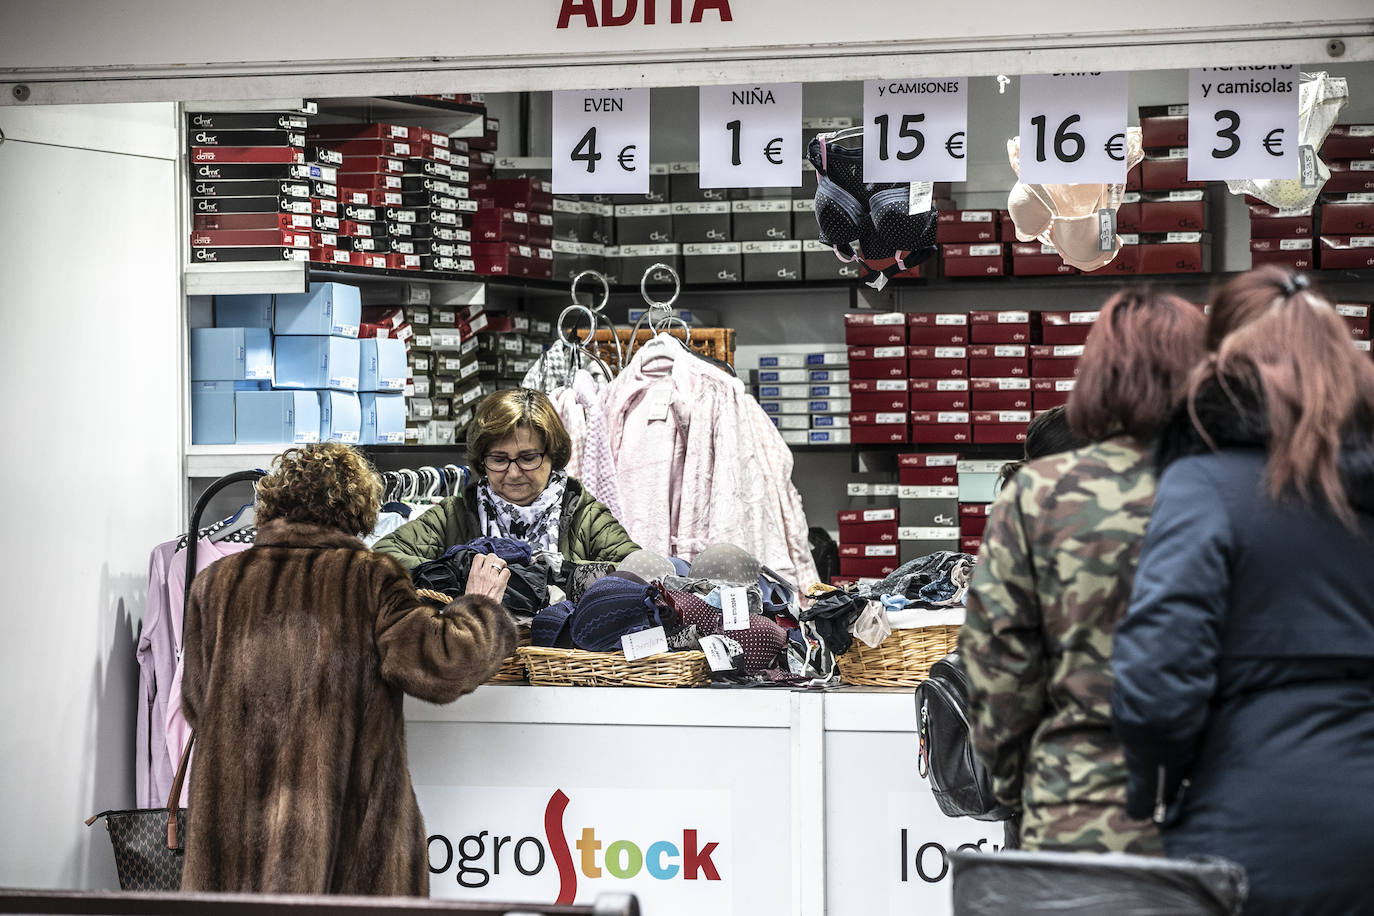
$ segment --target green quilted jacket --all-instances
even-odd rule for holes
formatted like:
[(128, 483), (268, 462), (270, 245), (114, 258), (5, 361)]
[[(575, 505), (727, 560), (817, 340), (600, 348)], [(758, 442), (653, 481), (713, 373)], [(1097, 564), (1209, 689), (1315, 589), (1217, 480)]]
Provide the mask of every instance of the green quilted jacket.
[[(373, 549), (392, 556), (408, 569), (440, 556), (450, 547), (468, 542), (482, 535), (476, 509), (476, 482), (460, 494), (456, 494), (376, 542)], [(566, 561), (616, 563), (639, 548), (605, 505), (593, 498), (577, 479), (569, 478), (564, 496), (558, 542), (559, 551)]]

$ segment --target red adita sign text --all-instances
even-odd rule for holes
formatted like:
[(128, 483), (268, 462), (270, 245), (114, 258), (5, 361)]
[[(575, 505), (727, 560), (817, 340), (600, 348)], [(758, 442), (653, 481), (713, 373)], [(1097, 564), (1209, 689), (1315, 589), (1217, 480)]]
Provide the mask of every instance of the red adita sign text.
[[(622, 26), (634, 23), (638, 14), (643, 25), (658, 25), (659, 0), (600, 0), (600, 18), (598, 19), (596, 0), (562, 0), (557, 25), (558, 30), (569, 28), (573, 17), (580, 17), (587, 28)], [(663, 0), (668, 25), (684, 23), (684, 6), (690, 1), (689, 23), (701, 23), (706, 11), (714, 11), (721, 22), (732, 22), (729, 0)], [(617, 6), (622, 4), (624, 8), (617, 10)]]

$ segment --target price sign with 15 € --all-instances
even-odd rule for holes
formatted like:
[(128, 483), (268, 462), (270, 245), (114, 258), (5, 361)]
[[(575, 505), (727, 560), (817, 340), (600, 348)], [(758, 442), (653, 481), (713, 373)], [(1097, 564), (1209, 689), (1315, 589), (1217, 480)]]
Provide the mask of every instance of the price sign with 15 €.
[(867, 80), (864, 85), (863, 174), (868, 182), (966, 181), (967, 123), (967, 82), (965, 78), (946, 79)]
[(761, 85), (705, 86), (699, 89), (699, 136), (700, 188), (774, 187), (794, 187), (801, 184), (801, 164), (802, 86), (798, 83)]
[(1021, 77), (1019, 177), (1022, 182), (1047, 184), (1070, 183), (1101, 183), (1124, 184), (1127, 174), (1126, 116), (1127, 104), (1127, 78), (1124, 72), (1091, 72), (1025, 76)]
[(649, 142), (650, 136), (649, 89), (623, 89), (619, 90), (560, 90), (553, 93), (552, 121), (553, 125), (553, 191), (557, 194), (611, 193), (644, 194), (649, 192)]
[[(1296, 66), (1257, 66), (1190, 69), (1189, 77), (1189, 180), (1292, 179), (1300, 178), (1299, 123), (1299, 72)], [(1305, 155), (1315, 160), (1315, 150)]]

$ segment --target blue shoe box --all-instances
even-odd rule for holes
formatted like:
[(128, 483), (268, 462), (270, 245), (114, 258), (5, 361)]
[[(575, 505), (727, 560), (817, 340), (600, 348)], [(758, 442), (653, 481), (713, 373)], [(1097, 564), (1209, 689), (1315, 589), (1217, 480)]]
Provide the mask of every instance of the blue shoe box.
[(404, 444), (406, 418), (404, 394), (370, 393), (361, 393), (359, 397), (361, 405), (362, 417), (361, 444), (367, 445), (378, 444)]
[(195, 328), (190, 330), (190, 365), (192, 381), (215, 381), (272, 380), (273, 367), (271, 335), (266, 329), (237, 327)]
[(257, 328), (271, 331), (273, 324), (273, 310), (274, 296), (270, 294), (246, 294), (242, 295), (216, 295), (213, 301), (215, 327), (223, 328), (234, 327)]
[(235, 396), (237, 391), (254, 390), (270, 390), (269, 382), (264, 381), (193, 381), (191, 385), (191, 404), (192, 444), (203, 445), (235, 444)]
[(372, 338), (359, 340), (360, 360), (358, 391), (363, 392), (403, 392), (409, 373), (405, 345), (403, 341), (393, 338)]
[(268, 391), (239, 391), (235, 393), (235, 441), (240, 444), (258, 444), (287, 445), (319, 442), (321, 421), (319, 400), (316, 391), (296, 391), (272, 390)]
[(358, 339), (329, 336), (280, 336), (275, 339), (274, 387), (288, 389), (330, 389), (354, 392), (358, 390), (358, 374), (360, 366), (360, 343)]
[(320, 422), (319, 441), (337, 441), (349, 444), (356, 444), (360, 443), (362, 418), (359, 396), (353, 393), (334, 391), (319, 391)]
[(361, 294), (359, 288), (338, 283), (311, 283), (308, 292), (299, 294), (279, 294), (275, 296), (275, 311), (272, 328), (275, 334), (295, 336), (329, 336), (357, 338), (361, 317)]

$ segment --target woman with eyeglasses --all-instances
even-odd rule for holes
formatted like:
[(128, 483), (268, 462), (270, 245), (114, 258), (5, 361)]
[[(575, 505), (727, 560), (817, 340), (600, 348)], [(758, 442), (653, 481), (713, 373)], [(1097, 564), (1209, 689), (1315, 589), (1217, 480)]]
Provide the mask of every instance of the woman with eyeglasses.
[(524, 388), (498, 391), (481, 401), (467, 430), (470, 465), (482, 475), (462, 493), (457, 494), (378, 541), (373, 549), (391, 555), (409, 569), (443, 555), (449, 548), (483, 536), (513, 538), (530, 543), (536, 555), (557, 555), (563, 561), (616, 563), (639, 548), (609, 510), (564, 470), (571, 455), (572, 441), (549, 399), (540, 391)]

